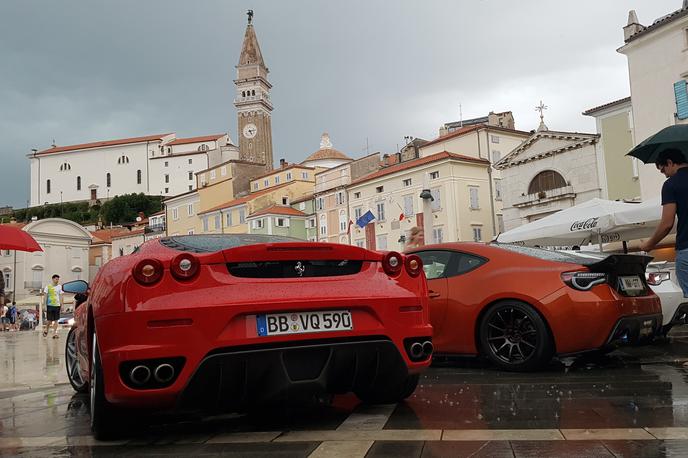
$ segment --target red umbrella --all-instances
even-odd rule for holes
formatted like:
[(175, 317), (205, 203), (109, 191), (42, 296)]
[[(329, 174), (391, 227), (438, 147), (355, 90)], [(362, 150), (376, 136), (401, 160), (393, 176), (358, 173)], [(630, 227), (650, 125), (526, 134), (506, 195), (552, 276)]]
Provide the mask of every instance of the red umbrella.
[(10, 225), (0, 225), (0, 249), (7, 250), (14, 250), (31, 252), (38, 251), (43, 251), (42, 249), (31, 235), (17, 227)]

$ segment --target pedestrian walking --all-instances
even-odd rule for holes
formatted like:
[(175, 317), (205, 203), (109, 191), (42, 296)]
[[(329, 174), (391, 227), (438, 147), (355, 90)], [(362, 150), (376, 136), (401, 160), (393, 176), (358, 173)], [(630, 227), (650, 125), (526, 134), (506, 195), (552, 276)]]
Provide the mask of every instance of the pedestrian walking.
[(58, 338), (58, 321), (60, 317), (61, 308), (63, 304), (63, 293), (61, 285), (59, 283), (60, 275), (54, 274), (51, 279), (51, 283), (44, 288), (43, 292), (45, 299), (47, 328), (43, 332), (43, 336), (46, 337), (49, 333), (51, 325), (54, 325), (54, 331), (53, 338)]
[(5, 289), (6, 285), (5, 284), (4, 276), (1, 272), (0, 275), (0, 305), (5, 305)]
[(4, 303), (0, 305), (0, 328), (2, 332), (6, 331), (8, 320), (8, 315), (9, 309)]
[(424, 233), (422, 228), (415, 226), (410, 229), (409, 234), (409, 238), (406, 244), (406, 249), (416, 248), (424, 245)]
[(17, 312), (16, 303), (14, 300), (8, 308), (9, 324), (9, 330), (12, 331), (16, 331), (18, 330), (17, 325)]
[(651, 251), (663, 238), (667, 236), (673, 227), (676, 216), (678, 219), (676, 237), (676, 274), (684, 296), (688, 298), (688, 164), (682, 151), (677, 149), (666, 149), (659, 154), (655, 163), (656, 167), (667, 179), (663, 184), (661, 193), (662, 215), (661, 220), (653, 236), (639, 246), (642, 251)]

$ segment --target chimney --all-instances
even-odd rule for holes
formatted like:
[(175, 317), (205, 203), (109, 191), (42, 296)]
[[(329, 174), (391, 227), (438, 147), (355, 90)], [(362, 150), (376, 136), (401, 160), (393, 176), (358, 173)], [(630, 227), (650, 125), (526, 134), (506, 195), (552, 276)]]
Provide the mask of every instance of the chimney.
[(641, 31), (645, 28), (643, 25), (639, 24), (637, 16), (635, 10), (630, 10), (628, 16), (628, 21), (627, 25), (623, 28), (624, 34), (624, 41), (627, 42), (632, 36)]
[(285, 159), (283, 158), (281, 158), (280, 161), (280, 168), (283, 169), (287, 167), (287, 163)]

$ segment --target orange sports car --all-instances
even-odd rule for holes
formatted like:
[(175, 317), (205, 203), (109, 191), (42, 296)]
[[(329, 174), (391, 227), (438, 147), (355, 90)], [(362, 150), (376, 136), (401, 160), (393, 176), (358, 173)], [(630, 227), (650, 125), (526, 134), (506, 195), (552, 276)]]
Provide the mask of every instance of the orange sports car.
[(661, 303), (645, 281), (645, 268), (651, 258), (646, 256), (559, 252), (513, 245), (458, 242), (424, 246), (408, 251), (421, 257), (428, 282), (430, 301), (430, 319), (434, 329), (433, 343), (436, 355), (483, 355), (501, 368), (509, 370), (533, 370), (548, 362), (554, 356), (596, 350), (606, 351), (619, 343), (633, 343), (648, 340), (662, 327)]

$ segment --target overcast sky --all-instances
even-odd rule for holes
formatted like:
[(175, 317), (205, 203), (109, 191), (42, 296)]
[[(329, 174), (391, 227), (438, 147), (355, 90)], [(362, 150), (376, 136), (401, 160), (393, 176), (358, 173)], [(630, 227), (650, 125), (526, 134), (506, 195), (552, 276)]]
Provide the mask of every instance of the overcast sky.
[(0, 11), (0, 205), (26, 206), (29, 195), (29, 164), (25, 155), (33, 148), (47, 148), (54, 140), (61, 145), (168, 132), (183, 136), (228, 132), (235, 141), (237, 133), (233, 82), (246, 23), (246, 9), (255, 10), (254, 24), (272, 84), (274, 158), (298, 163), (318, 148), (321, 132), (329, 131), (334, 147), (356, 158), (365, 154), (366, 138), (371, 151), (394, 152), (407, 134), (432, 140), (443, 122), (458, 120), (461, 103), (464, 119), (486, 115), (490, 111), (513, 111), (518, 130), (536, 129), (539, 120), (534, 108), (541, 100), (549, 106), (544, 119), (550, 129), (594, 132), (594, 119), (580, 115), (583, 110), (629, 95), (626, 58), (615, 50), (622, 45), (628, 10), (635, 9), (642, 25), (681, 7), (681, 0), (574, 1), (552, 0), (408, 0), (288, 1), (166, 0), (68, 1), (1, 0)]

